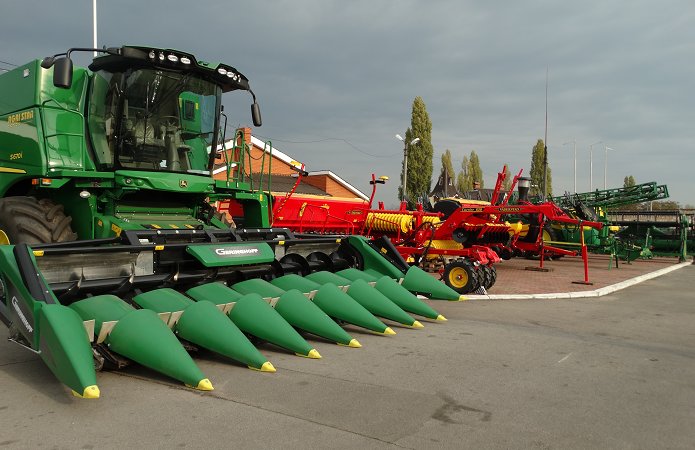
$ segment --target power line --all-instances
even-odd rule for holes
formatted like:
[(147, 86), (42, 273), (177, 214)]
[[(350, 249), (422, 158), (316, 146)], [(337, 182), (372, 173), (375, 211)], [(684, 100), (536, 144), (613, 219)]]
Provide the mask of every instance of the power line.
[[(361, 149), (347, 140), (342, 138), (324, 138), (320, 139), (303, 141), (299, 141), (277, 138), (273, 138), (256, 134), (257, 137), (264, 140), (269, 140), (273, 142), (278, 142), (290, 144), (311, 144), (332, 141), (342, 142), (351, 147), (357, 151), (368, 156), (376, 158), (389, 158), (400, 155), (400, 152), (386, 155), (376, 155), (365, 151)], [(233, 131), (229, 125), (227, 125), (227, 130)]]
[(0, 59), (0, 63), (8, 65), (14, 67), (19, 67), (17, 66), (19, 65), (15, 64), (1, 60)]

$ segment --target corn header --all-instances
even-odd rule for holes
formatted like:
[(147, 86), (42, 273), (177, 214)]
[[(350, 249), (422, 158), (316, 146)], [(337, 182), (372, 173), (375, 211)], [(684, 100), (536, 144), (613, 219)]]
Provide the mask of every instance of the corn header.
[[(275, 367), (252, 343), (266, 342), (305, 358), (320, 358), (318, 350), (305, 339), (306, 334), (353, 349), (361, 346), (341, 325), (350, 324), (380, 335), (396, 334), (392, 327), (422, 328), (421, 319), (446, 320), (414, 294), (456, 301), (460, 295), (406, 262), (388, 241), (372, 242), (357, 236), (301, 237), (286, 229), (269, 227), (269, 195), (244, 180), (241, 160), (223, 181), (211, 177), (218, 148), (224, 140), (221, 94), (238, 90), (251, 92), (247, 78), (230, 65), (200, 61), (194, 55), (176, 50), (137, 46), (102, 49), (77, 49), (25, 64), (0, 76), (0, 260), (0, 320), (10, 329), (10, 339), (38, 354), (52, 372), (79, 397), (99, 397), (95, 368), (119, 368), (136, 362), (203, 391), (213, 387), (186, 350), (207, 349), (255, 370), (273, 372)], [(244, 229), (232, 227), (210, 203), (229, 198), (244, 205)], [(77, 51), (100, 52), (88, 68), (74, 67), (70, 55)], [(260, 110), (254, 96), (252, 111), (254, 125), (261, 126)]]

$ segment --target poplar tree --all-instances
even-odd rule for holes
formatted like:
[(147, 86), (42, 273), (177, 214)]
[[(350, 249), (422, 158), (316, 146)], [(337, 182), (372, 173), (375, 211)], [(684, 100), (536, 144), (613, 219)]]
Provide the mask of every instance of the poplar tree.
[(508, 192), (511, 187), (513, 176), (510, 172), (508, 163), (504, 165), (503, 172), (504, 174), (505, 172), (505, 177), (502, 184), (502, 191), (504, 192)]
[(461, 166), (461, 170), (458, 174), (456, 182), (458, 192), (462, 193), (472, 190), (473, 186), (472, 181), (469, 174), (469, 160), (467, 156), (464, 156)]
[[(543, 179), (543, 163), (545, 151), (545, 145), (543, 139), (539, 139), (532, 150), (532, 155), (531, 166), (529, 175), (531, 179), (531, 186), (529, 196), (538, 196), (542, 195), (544, 190), (543, 187), (544, 180)], [(548, 165), (547, 172), (547, 181), (548, 185), (546, 193), (548, 197), (552, 196), (552, 181), (550, 164)]]
[[(405, 132), (405, 142), (409, 144), (415, 138), (421, 139), (418, 143), (408, 147), (407, 179), (405, 196), (413, 207), (417, 199), (426, 199), (432, 182), (433, 160), (433, 147), (431, 142), (432, 124), (428, 115), (425, 104), (422, 98), (418, 96), (413, 101), (412, 108), (411, 127)], [(401, 188), (399, 188), (399, 199), (404, 200), (402, 189), (403, 173), (403, 168), (401, 174)]]
[(469, 161), (469, 167), (468, 172), (470, 179), (471, 184), (471, 188), (473, 188), (475, 182), (479, 183), (479, 187), (481, 190), (484, 186), (483, 177), (483, 172), (480, 166), (479, 158), (476, 152), (473, 149), (470, 154)]
[[(451, 152), (448, 148), (442, 155), (441, 157), (442, 171), (445, 175), (444, 180), (445, 186), (450, 178), (454, 183), (456, 180), (456, 173), (453, 167)], [(452, 189), (445, 188), (447, 193), (450, 194), (454, 187), (452, 185)]]

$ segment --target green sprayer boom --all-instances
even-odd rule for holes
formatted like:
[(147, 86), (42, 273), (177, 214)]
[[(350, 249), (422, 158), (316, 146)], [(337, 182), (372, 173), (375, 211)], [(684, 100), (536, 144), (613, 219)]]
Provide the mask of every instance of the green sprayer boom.
[[(395, 334), (384, 319), (412, 329), (423, 326), (413, 315), (439, 322), (446, 319), (414, 294), (455, 301), (461, 296), (432, 277), (407, 264), (388, 240), (369, 241), (357, 236), (301, 236), (281, 228), (268, 228), (268, 194), (250, 185), (240, 165), (228, 164), (227, 180), (213, 180), (213, 170), (223, 138), (221, 94), (237, 90), (250, 91), (248, 79), (228, 64), (203, 62), (191, 54), (175, 50), (136, 46), (104, 49), (75, 49), (26, 64), (0, 76), (0, 320), (8, 327), (11, 340), (39, 354), (55, 376), (79, 397), (99, 397), (95, 368), (119, 368), (136, 362), (203, 391), (213, 387), (186, 350), (207, 349), (258, 371), (275, 372), (273, 365), (249, 340), (250, 336), (306, 358), (320, 358), (320, 354), (297, 330), (348, 347), (361, 347), (339, 324), (351, 324), (382, 335)], [(244, 229), (234, 228), (210, 204), (219, 199), (236, 199), (244, 208)], [(70, 55), (77, 51), (99, 51), (89, 68), (74, 67)], [(260, 111), (254, 95), (252, 114), (254, 125), (260, 127)]]
[(649, 182), (626, 187), (599, 190), (583, 193), (568, 194), (552, 198), (551, 200), (562, 207), (572, 207), (578, 201), (590, 208), (610, 208), (640, 203), (648, 201), (653, 201), (665, 199), (669, 197), (668, 190), (666, 185), (659, 185), (655, 182)]

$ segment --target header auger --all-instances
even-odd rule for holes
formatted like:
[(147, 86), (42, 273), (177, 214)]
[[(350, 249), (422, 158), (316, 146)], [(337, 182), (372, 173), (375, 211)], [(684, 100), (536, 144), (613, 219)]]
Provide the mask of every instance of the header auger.
[[(369, 242), (357, 236), (304, 237), (268, 224), (269, 193), (255, 189), (245, 178), (242, 160), (223, 182), (212, 177), (217, 152), (225, 138), (221, 125), (222, 93), (250, 89), (248, 79), (230, 65), (202, 61), (183, 51), (139, 46), (102, 49), (72, 49), (53, 57), (32, 61), (0, 76), (0, 258), (0, 320), (10, 329), (10, 339), (39, 354), (55, 376), (79, 397), (95, 398), (100, 395), (94, 368), (121, 368), (134, 361), (202, 391), (214, 388), (185, 350), (207, 349), (258, 371), (275, 372), (273, 364), (249, 341), (264, 341), (305, 358), (320, 358), (319, 352), (302, 335), (309, 334), (353, 349), (362, 346), (339, 325), (349, 323), (381, 335), (395, 334), (389, 323), (411, 328), (423, 327), (412, 315), (439, 322), (446, 319), (413, 294), (458, 301), (460, 296), (418, 269), (409, 267), (389, 242)], [(209, 204), (226, 198), (244, 204), (244, 229), (234, 228)], [(89, 68), (74, 67), (70, 57), (75, 51), (99, 51)], [(254, 95), (252, 114), (254, 126), (261, 126), (260, 111)]]

